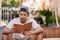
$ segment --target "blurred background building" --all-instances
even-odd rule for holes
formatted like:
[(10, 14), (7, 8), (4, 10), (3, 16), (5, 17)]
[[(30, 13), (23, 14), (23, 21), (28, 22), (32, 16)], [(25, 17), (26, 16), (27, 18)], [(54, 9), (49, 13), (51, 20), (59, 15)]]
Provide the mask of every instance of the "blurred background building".
[[(8, 24), (8, 22), (14, 18), (18, 17), (19, 9), (21, 5), (28, 6), (30, 10), (30, 14), (32, 14), (32, 15), (35, 18), (35, 17), (42, 17), (42, 19), (44, 24), (47, 24), (46, 19), (48, 14), (49, 15), (49, 12), (51, 14), (50, 16), (49, 19), (51, 19), (49, 22), (49, 23), (52, 23), (55, 24), (56, 26), (59, 26), (60, 23), (60, 5), (59, 4), (60, 4), (60, 0), (2, 0), (0, 1), (0, 21), (6, 22)], [(44, 13), (41, 13), (41, 11), (44, 11)], [(36, 15), (37, 13), (38, 15)], [(47, 14), (46, 16), (45, 14)], [(48, 12), (48, 11), (50, 11)], [(46, 12), (46, 13), (45, 13)], [(52, 13), (52, 14), (51, 13)], [(44, 14), (44, 15), (43, 14)], [(14, 15), (14, 16), (13, 15)], [(30, 16), (31, 16), (31, 15)], [(53, 17), (52, 17), (53, 16)]]

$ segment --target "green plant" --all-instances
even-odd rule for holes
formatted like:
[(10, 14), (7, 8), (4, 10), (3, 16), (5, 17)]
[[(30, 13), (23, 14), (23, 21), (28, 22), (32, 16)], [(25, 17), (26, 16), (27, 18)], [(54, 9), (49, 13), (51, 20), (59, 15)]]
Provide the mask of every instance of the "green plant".
[(42, 10), (40, 10), (39, 13), (41, 15), (48, 17), (52, 16), (52, 12), (48, 9), (44, 10), (46, 9)]
[(7, 5), (7, 1), (6, 0), (2, 0), (2, 7), (8, 6)]
[(7, 0), (2, 0), (2, 7), (19, 7), (21, 4), (21, 2), (17, 0), (18, 1), (12, 0), (8, 2), (10, 3), (7, 3)]
[(43, 10), (39, 10), (39, 16), (42, 15), (46, 17), (46, 21), (45, 19), (46, 23), (46, 24), (53, 23), (55, 21), (55, 17), (51, 15), (53, 14), (52, 13), (49, 9), (45, 9)]
[(15, 0), (11, 0), (10, 3), (11, 7), (15, 7), (13, 6), (18, 7), (20, 5), (19, 1), (16, 2)]
[(58, 21), (60, 22), (60, 17), (58, 17)]
[(53, 16), (49, 16), (51, 17), (46, 18), (46, 23), (48, 24), (49, 23), (53, 23), (55, 21), (55, 17)]

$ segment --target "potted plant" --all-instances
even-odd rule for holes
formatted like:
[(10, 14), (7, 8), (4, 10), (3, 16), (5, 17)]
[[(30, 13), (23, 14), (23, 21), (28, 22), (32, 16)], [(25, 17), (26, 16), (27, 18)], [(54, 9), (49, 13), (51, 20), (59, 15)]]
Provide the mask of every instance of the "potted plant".
[(48, 26), (52, 24), (53, 25), (54, 20), (55, 22), (55, 18), (56, 17), (52, 16), (52, 12), (48, 9), (42, 9), (44, 10), (39, 10), (39, 14), (38, 18), (41, 14), (42, 15), (46, 17), (46, 21), (45, 19), (46, 23), (47, 27)]

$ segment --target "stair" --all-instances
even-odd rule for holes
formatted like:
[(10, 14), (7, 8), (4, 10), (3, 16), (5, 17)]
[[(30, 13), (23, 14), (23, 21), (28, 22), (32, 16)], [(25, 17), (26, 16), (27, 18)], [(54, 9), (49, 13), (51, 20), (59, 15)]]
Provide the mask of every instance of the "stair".
[(43, 40), (60, 40), (60, 38), (43, 38)]

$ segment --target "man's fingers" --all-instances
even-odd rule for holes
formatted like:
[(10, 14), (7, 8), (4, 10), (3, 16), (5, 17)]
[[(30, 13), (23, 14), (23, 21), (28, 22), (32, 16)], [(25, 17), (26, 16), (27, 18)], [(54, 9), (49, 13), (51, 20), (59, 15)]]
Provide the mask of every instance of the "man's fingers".
[(16, 29), (16, 27), (11, 28), (14, 29)]

